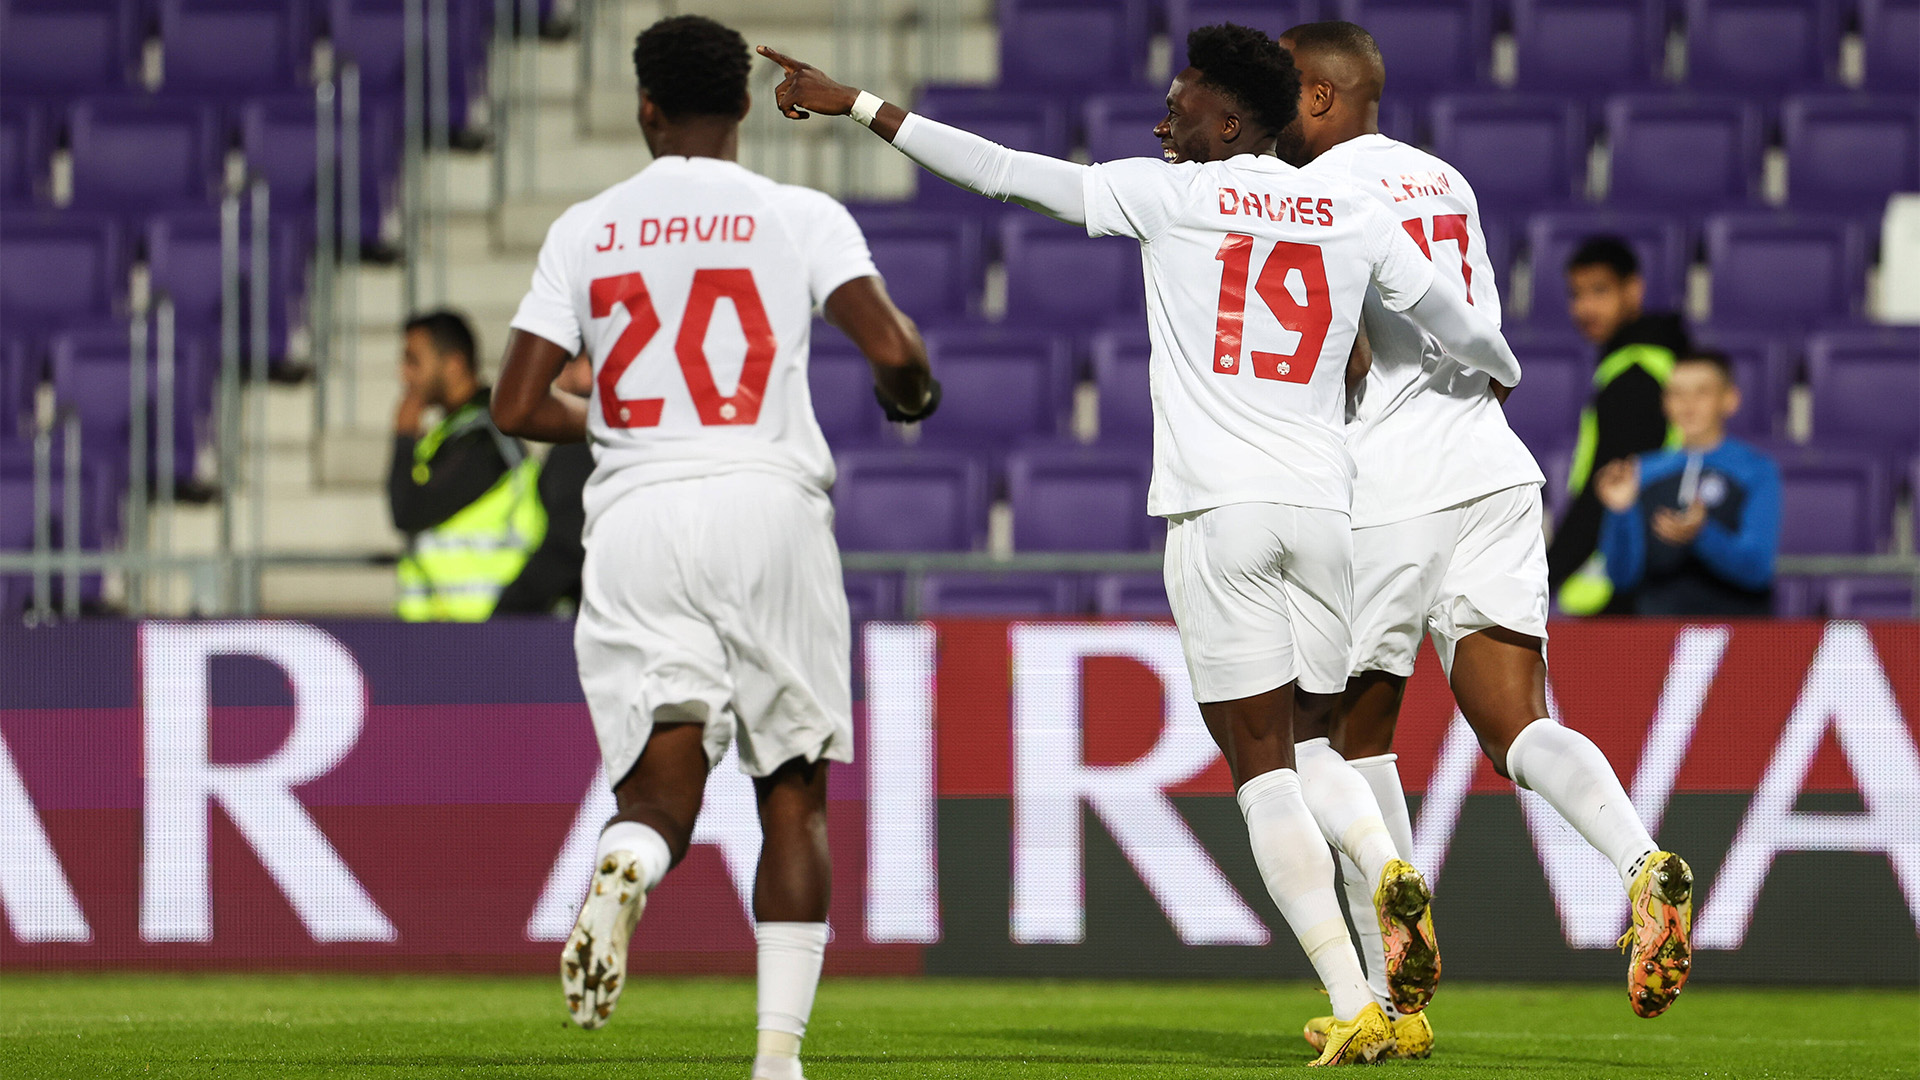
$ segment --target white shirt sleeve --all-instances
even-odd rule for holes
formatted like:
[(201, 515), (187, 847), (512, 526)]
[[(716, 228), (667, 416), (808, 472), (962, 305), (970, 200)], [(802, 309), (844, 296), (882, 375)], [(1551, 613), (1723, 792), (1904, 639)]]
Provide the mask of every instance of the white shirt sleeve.
[(809, 191), (814, 196), (804, 208), (797, 233), (802, 239), (804, 256), (807, 260), (810, 292), (813, 304), (817, 310), (837, 288), (855, 278), (879, 275), (863, 233), (849, 211), (834, 198)]
[(577, 355), (581, 347), (582, 334), (573, 300), (572, 282), (577, 246), (571, 214), (563, 214), (550, 228), (539, 254), (529, 290), (524, 297), (511, 323), (512, 328), (536, 335), (562, 347), (571, 355)]
[(1083, 173), (1083, 192), (1086, 211), (1086, 226), (1089, 236), (1123, 235), (1143, 241), (1153, 241), (1169, 229), (1189, 201), (1197, 168), (1191, 165), (1177, 165), (1151, 158), (1131, 158), (1092, 165)]
[(1432, 263), (1396, 219), (1365, 194), (1355, 191), (1350, 202), (1364, 216), (1364, 237), (1374, 285), (1385, 309), (1396, 312), (1403, 311), (1418, 301), (1433, 284), (1434, 272)]

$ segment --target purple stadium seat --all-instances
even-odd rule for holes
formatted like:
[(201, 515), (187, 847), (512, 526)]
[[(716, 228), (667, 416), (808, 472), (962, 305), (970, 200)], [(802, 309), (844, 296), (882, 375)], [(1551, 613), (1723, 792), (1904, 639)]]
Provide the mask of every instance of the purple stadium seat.
[(1904, 462), (1920, 451), (1920, 327), (1870, 327), (1822, 332), (1809, 338), (1807, 365), (1809, 386), (1813, 397), (1813, 437), (1821, 446), (1848, 446), (1883, 454), (1891, 462)]
[(1306, 22), (1317, 21), (1326, 14), (1320, 0), (1166, 0), (1167, 29), (1172, 51), (1172, 72), (1177, 74), (1186, 68), (1186, 37), (1193, 28), (1228, 22), (1259, 29), (1276, 39), (1287, 29)]
[(1759, 110), (1744, 99), (1681, 95), (1624, 95), (1608, 100), (1605, 109), (1611, 164), (1607, 201), (1615, 206), (1705, 211), (1750, 203), (1757, 189), (1762, 147), (1762, 128)]
[(1660, 83), (1667, 17), (1662, 0), (1512, 0), (1518, 86), (1532, 90), (1552, 90), (1590, 95), (1649, 88)]
[(1882, 550), (1890, 528), (1890, 492), (1881, 462), (1872, 455), (1832, 449), (1774, 444), (1763, 447), (1779, 461), (1783, 487), (1781, 554), (1865, 554)]
[(1138, 244), (1125, 237), (1088, 238), (1084, 230), (1028, 213), (1004, 221), (1001, 231), (1001, 249), (1007, 272), (1007, 321), (1062, 328), (1095, 327), (1141, 311), (1143, 302), (1141, 257)]
[[(50, 340), (50, 369), (56, 402), (76, 410), (81, 420), (83, 460), (123, 478), (126, 474), (131, 430), (130, 345), (128, 329), (124, 324), (65, 331)], [(177, 481), (191, 481), (195, 473), (195, 454), (210, 419), (212, 378), (200, 350), (184, 341), (177, 350), (174, 404), (174, 470)], [(148, 358), (149, 440), (157, 439), (158, 423), (156, 344), (150, 337)], [(157, 467), (157, 445), (149, 444), (149, 469)]]
[(1521, 364), (1523, 378), (1504, 408), (1508, 424), (1538, 458), (1572, 446), (1578, 434), (1579, 413), (1593, 392), (1594, 352), (1592, 345), (1571, 332), (1508, 330), (1506, 336)]
[(876, 264), (895, 303), (918, 319), (965, 316), (974, 310), (984, 282), (983, 231), (977, 219), (966, 216), (895, 210), (857, 215)]
[(121, 211), (210, 204), (219, 190), (221, 141), (215, 109), (198, 103), (134, 97), (83, 99), (70, 107), (67, 120), (71, 146), (74, 206)]
[(166, 92), (250, 92), (284, 90), (307, 85), (312, 62), (313, 25), (305, 1), (299, 0), (161, 0), (158, 13)]
[(929, 445), (962, 446), (997, 458), (1018, 441), (1055, 436), (1064, 429), (1071, 406), (1073, 371), (1071, 355), (1066, 339), (1038, 331), (995, 328), (930, 332), (928, 338), (929, 350), (943, 387), (943, 401), (938, 414), (920, 426), (921, 439)]
[(1687, 0), (1685, 7), (1687, 51), (1687, 77), (1689, 84), (1711, 92), (1746, 91), (1778, 93), (1781, 87), (1814, 85), (1828, 80), (1836, 69), (1841, 7), (1831, 0)]
[(857, 350), (816, 346), (808, 358), (808, 380), (814, 413), (830, 445), (837, 448), (868, 445), (880, 439), (885, 424), (884, 415), (874, 396), (872, 373), (868, 362)]
[(1378, 125), (1380, 132), (1390, 138), (1415, 145), (1423, 145), (1428, 141), (1425, 135), (1425, 126), (1421, 112), (1405, 99), (1381, 103), (1378, 118)]
[(1094, 579), (1092, 588), (1094, 612), (1101, 616), (1152, 618), (1171, 616), (1171, 607), (1165, 591), (1163, 574), (1155, 573), (1115, 573), (1100, 575)]
[(1825, 614), (1831, 618), (1909, 620), (1916, 616), (1914, 582), (1911, 578), (1892, 576), (1845, 577), (1828, 580), (1825, 584)]
[(1858, 13), (1862, 43), (1864, 47), (1864, 86), (1874, 91), (1911, 94), (1920, 93), (1920, 0), (1860, 0)]
[(0, 205), (9, 208), (24, 207), (36, 201), (45, 183), (47, 164), (46, 124), (41, 110), (36, 106), (13, 101), (0, 103)]
[(999, 21), (1001, 60), (999, 84), (1006, 89), (1083, 92), (1102, 87), (1128, 84), (1143, 74), (1148, 42), (1148, 14), (1146, 0), (1001, 0)]
[(1073, 575), (1032, 573), (958, 573), (931, 573), (922, 580), (919, 595), (919, 609), (923, 615), (958, 617), (990, 617), (1072, 615), (1084, 612), (1079, 579)]
[(0, 216), (0, 245), (7, 255), (0, 259), (0, 322), (9, 330), (110, 316), (123, 294), (127, 277), (117, 227), (112, 220), (87, 214), (23, 211), (10, 211)]
[(317, 194), (316, 163), (317, 116), (312, 94), (299, 94), (249, 100), (240, 110), (240, 146), (250, 171), (264, 177), (269, 183), (272, 202), (281, 209), (275, 216), (298, 214), (311, 222), (311, 211)]
[(0, 440), (10, 439), (26, 428), (33, 387), (41, 380), (40, 358), (27, 341), (17, 337), (0, 338)]
[(1364, 26), (1374, 36), (1387, 62), (1388, 85), (1394, 94), (1423, 93), (1465, 88), (1488, 82), (1492, 35), (1491, 3), (1486, 0), (1340, 0), (1337, 17)]
[(975, 549), (984, 543), (988, 505), (987, 472), (982, 463), (966, 454), (913, 449), (856, 450), (838, 456), (838, 477), (833, 492), (839, 543), (848, 550), (918, 551), (962, 551)]
[(1071, 446), (1026, 449), (1009, 455), (1007, 462), (1008, 492), (1013, 514), (1013, 539), (1015, 551), (1147, 551), (1164, 541), (1164, 525), (1146, 514), (1147, 489), (1151, 473), (1151, 459), (1138, 451)]
[(9, 0), (0, 6), (0, 83), (10, 92), (55, 93), (117, 91), (128, 87), (136, 55), (138, 31), (135, 0)]
[(901, 615), (901, 582), (898, 575), (886, 573), (851, 572), (844, 575), (844, 585), (849, 604), (851, 621), (855, 626), (868, 621), (897, 620)]
[(1782, 110), (1782, 127), (1787, 158), (1789, 202), (1798, 209), (1820, 212), (1845, 212), (1869, 215), (1877, 222), (1892, 192), (1920, 190), (1920, 108), (1914, 100), (1894, 97), (1870, 98), (1848, 95), (1810, 95), (1787, 99)]
[(1098, 393), (1098, 429), (1100, 443), (1151, 450), (1154, 425), (1150, 388), (1150, 345), (1145, 335), (1130, 331), (1106, 331), (1094, 336), (1091, 346), (1093, 376)]
[[(145, 240), (150, 280), (156, 295), (164, 293), (174, 300), (177, 323), (183, 335), (213, 335), (219, 331), (222, 305), (220, 212), (212, 209), (179, 211), (149, 218)], [(269, 241), (269, 352), (272, 363), (279, 363), (285, 356), (289, 323), (297, 320), (304, 295), (305, 262), (311, 249), (310, 216), (283, 206), (271, 223)], [(244, 342), (251, 342), (250, 217), (243, 205), (239, 251), (242, 297), (241, 325)]]
[(1824, 604), (1814, 579), (1796, 576), (1777, 576), (1773, 588), (1773, 617), (1784, 619), (1799, 619), (1820, 618)]
[(1152, 131), (1167, 115), (1164, 91), (1146, 90), (1137, 92), (1094, 95), (1085, 102), (1083, 119), (1086, 148), (1091, 162), (1102, 162), (1134, 157), (1160, 157), (1160, 144)]
[(1786, 409), (1796, 367), (1795, 350), (1785, 340), (1765, 332), (1723, 327), (1707, 327), (1696, 330), (1695, 339), (1700, 347), (1726, 353), (1733, 367), (1735, 382), (1743, 396), (1740, 411), (1728, 421), (1728, 430), (1738, 438), (1763, 440), (1777, 438), (1786, 428)]
[(1527, 224), (1528, 247), (1531, 253), (1531, 307), (1528, 322), (1538, 325), (1570, 328), (1566, 302), (1566, 262), (1583, 239), (1597, 235), (1615, 235), (1625, 240), (1637, 253), (1645, 286), (1645, 304), (1649, 311), (1675, 311), (1682, 303), (1689, 252), (1686, 233), (1680, 222), (1664, 215), (1592, 211), (1568, 211), (1534, 215)]
[(1758, 212), (1720, 214), (1708, 219), (1705, 228), (1707, 259), (1712, 273), (1711, 314), (1716, 323), (1765, 328), (1802, 327), (1850, 315), (1858, 309), (1863, 291), (1864, 243), (1856, 224), (1837, 218)]
[(1588, 128), (1584, 109), (1570, 99), (1542, 96), (1464, 95), (1437, 98), (1432, 105), (1432, 151), (1458, 169), (1471, 185), (1481, 205), (1506, 211), (1568, 203), (1580, 198), (1585, 186)]
[(1065, 111), (1057, 103), (1030, 95), (967, 87), (931, 86), (922, 88), (914, 111), (964, 129), (1011, 148), (1061, 157), (1068, 155), (1069, 134)]
[[(94, 550), (118, 540), (120, 528), (120, 506), (124, 487), (125, 465), (115, 469), (88, 459), (83, 441), (81, 472), (79, 478), (81, 515), (78, 538), (83, 549)], [(27, 510), (26, 546), (31, 546), (33, 455), (31, 443), (23, 439), (0, 443), (0, 481), (26, 481), (28, 497), (21, 505)], [(64, 459), (64, 437), (56, 430), (51, 441), (51, 516), (53, 524), (53, 541), (56, 547), (64, 543), (66, 533), (63, 467)], [(98, 595), (97, 574), (88, 587)]]

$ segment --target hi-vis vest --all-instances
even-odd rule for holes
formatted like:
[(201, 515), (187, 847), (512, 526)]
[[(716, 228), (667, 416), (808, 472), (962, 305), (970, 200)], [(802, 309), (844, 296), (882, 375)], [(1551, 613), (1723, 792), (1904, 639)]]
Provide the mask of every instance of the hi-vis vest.
[(399, 596), (397, 615), (405, 621), (483, 621), (492, 614), (500, 591), (519, 574), (532, 550), (542, 541), (548, 522), (536, 488), (540, 462), (526, 455), (518, 443), (494, 429), (484, 407), (471, 402), (442, 421), (415, 445), (413, 471), (416, 482), (424, 483), (430, 474), (432, 457), (446, 441), (484, 424), (510, 468), (486, 493), (437, 526), (414, 535), (398, 566)]
[[(1563, 583), (1557, 597), (1560, 610), (1568, 615), (1584, 616), (1600, 614), (1612, 599), (1613, 589), (1605, 570), (1604, 557), (1597, 551)], [(1594, 374), (1595, 396), (1632, 367), (1641, 367), (1662, 386), (1666, 385), (1677, 360), (1671, 349), (1651, 344), (1636, 344), (1623, 347), (1605, 357)], [(1591, 479), (1597, 450), (1598, 424), (1596, 408), (1590, 401), (1582, 410), (1568, 484), (1569, 496), (1579, 496)], [(1679, 446), (1679, 431), (1669, 423), (1664, 446), (1671, 448)]]

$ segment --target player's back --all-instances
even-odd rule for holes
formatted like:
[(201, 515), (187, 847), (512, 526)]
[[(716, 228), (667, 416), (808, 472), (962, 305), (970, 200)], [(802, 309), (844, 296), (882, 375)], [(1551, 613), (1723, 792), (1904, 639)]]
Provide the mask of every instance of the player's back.
[(1308, 174), (1268, 155), (1244, 155), (1193, 165), (1136, 159), (1094, 166), (1087, 188), (1089, 233), (1133, 235), (1143, 243), (1155, 408), (1155, 472), (1148, 510), (1159, 515), (1185, 513), (1237, 502), (1271, 502), (1348, 511), (1352, 468), (1343, 433), (1344, 374), (1370, 280), (1377, 276), (1403, 306), (1423, 296), (1432, 271), (1373, 201), (1344, 182)]
[[(1377, 296), (1368, 297), (1366, 320), (1374, 362), (1362, 389), (1348, 438), (1355, 461), (1354, 518), (1356, 526), (1382, 524), (1436, 511), (1492, 491), (1543, 479), (1529, 452), (1508, 427), (1502, 406), (1491, 394), (1488, 375), (1462, 366), (1404, 315), (1384, 309)], [(1381, 203), (1430, 258), (1436, 272), (1458, 279), (1472, 304), (1498, 326), (1501, 320), (1500, 299), (1474, 193), (1465, 178), (1442, 159), (1404, 143), (1373, 133), (1333, 147), (1305, 168), (1305, 172), (1349, 181)]]
[(812, 313), (841, 283), (875, 273), (864, 239), (846, 209), (823, 193), (771, 181), (727, 160), (670, 156), (570, 209), (552, 226), (515, 326), (591, 352), (595, 377), (588, 423), (597, 463), (586, 493), (589, 523), (614, 499), (640, 485), (741, 471), (776, 472), (823, 490), (833, 482), (832, 458), (813, 413), (806, 376)]

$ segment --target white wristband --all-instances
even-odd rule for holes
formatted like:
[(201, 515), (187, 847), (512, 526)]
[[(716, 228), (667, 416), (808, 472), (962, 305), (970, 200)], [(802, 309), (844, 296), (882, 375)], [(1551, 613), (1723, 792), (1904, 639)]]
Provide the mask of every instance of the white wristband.
[(870, 127), (879, 109), (884, 102), (882, 98), (870, 92), (861, 90), (851, 108), (849, 116), (863, 126)]

